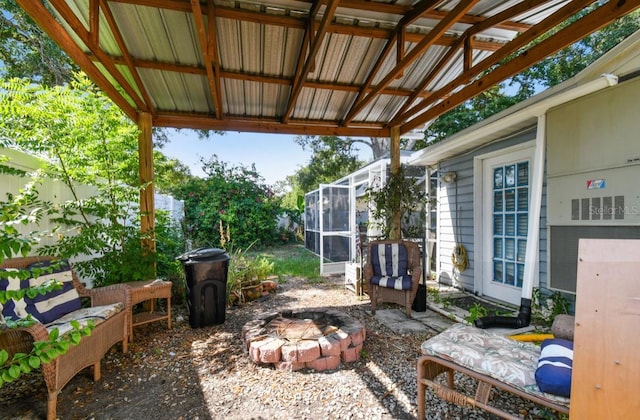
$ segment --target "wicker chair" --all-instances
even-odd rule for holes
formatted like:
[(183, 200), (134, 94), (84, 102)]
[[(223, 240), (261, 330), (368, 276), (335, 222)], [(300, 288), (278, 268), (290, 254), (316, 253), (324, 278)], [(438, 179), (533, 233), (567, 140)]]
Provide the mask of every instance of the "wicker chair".
[[(65, 354), (42, 366), (43, 375), (48, 389), (47, 419), (56, 419), (57, 397), (62, 388), (78, 373), (86, 367), (93, 366), (93, 375), (94, 381), (99, 381), (101, 374), (101, 360), (109, 349), (118, 342), (122, 342), (123, 352), (127, 352), (127, 335), (126, 310), (123, 310), (96, 326), (91, 335), (83, 337), (78, 345), (72, 345)], [(10, 358), (16, 353), (30, 353), (34, 341), (48, 341), (48, 332), (43, 324), (37, 323), (27, 328), (0, 330), (0, 348), (7, 350)], [(73, 277), (73, 284), (81, 297), (90, 297), (92, 306), (99, 306), (122, 302), (126, 308), (130, 307), (130, 294), (124, 285), (116, 285), (93, 289), (87, 289), (80, 283), (74, 272)], [(46, 257), (28, 257), (24, 258), (5, 259), (0, 268), (18, 268), (23, 269), (34, 263), (50, 260)]]
[(411, 318), (411, 307), (417, 291), (422, 272), (419, 247), (415, 242), (406, 241), (382, 240), (384, 241), (373, 241), (368, 245), (367, 262), (364, 267), (363, 273), (364, 279), (368, 285), (372, 311), (374, 315), (379, 302), (390, 302), (405, 306), (407, 318)]

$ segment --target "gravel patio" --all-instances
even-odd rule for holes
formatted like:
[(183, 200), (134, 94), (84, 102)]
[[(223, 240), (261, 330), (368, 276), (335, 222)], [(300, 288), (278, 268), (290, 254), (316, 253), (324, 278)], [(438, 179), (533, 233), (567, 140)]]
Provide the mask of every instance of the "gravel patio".
[[(88, 370), (82, 372), (69, 382), (58, 398), (58, 414), (60, 419), (217, 419), (411, 419), (416, 417), (416, 361), (419, 356), (421, 342), (436, 333), (427, 331), (402, 334), (387, 328), (371, 315), (368, 300), (359, 300), (354, 293), (344, 289), (343, 276), (333, 276), (316, 283), (300, 278), (288, 278), (270, 297), (227, 309), (225, 324), (195, 329), (189, 327), (186, 305), (173, 305), (173, 330), (167, 331), (163, 322), (136, 327), (135, 339), (128, 354), (123, 355), (118, 345), (109, 352), (102, 365), (102, 379), (94, 384)], [(294, 372), (277, 370), (271, 366), (263, 367), (250, 362), (241, 342), (241, 331), (244, 324), (263, 312), (317, 307), (338, 309), (359, 320), (366, 327), (366, 337), (359, 361), (340, 365), (339, 369), (320, 372), (304, 370)], [(46, 391), (41, 377), (36, 372), (0, 390), (0, 417), (10, 419), (39, 419), (45, 416)], [(433, 418), (448, 419), (492, 418), (483, 412), (458, 408), (428, 394), (428, 402)], [(541, 414), (537, 408), (519, 399), (497, 393), (495, 397), (515, 414), (531, 418), (539, 418)]]

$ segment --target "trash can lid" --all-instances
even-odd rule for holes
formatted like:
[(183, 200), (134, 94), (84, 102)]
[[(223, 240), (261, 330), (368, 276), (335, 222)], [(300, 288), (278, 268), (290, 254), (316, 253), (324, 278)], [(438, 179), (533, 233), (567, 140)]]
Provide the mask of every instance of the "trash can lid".
[(216, 248), (200, 248), (193, 250), (189, 251), (176, 258), (181, 261), (194, 260), (210, 260), (220, 258), (220, 259), (229, 258), (224, 249)]

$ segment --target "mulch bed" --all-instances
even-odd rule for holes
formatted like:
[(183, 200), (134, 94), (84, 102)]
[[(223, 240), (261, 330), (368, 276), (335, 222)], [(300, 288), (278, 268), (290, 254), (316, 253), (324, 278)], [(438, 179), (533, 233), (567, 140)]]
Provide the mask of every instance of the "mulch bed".
[(468, 311), (475, 306), (478, 305), (486, 309), (489, 315), (494, 315), (498, 314), (500, 315), (511, 314), (510, 310), (502, 306), (495, 305), (491, 303), (481, 299), (479, 299), (471, 295), (460, 297), (450, 299), (450, 304)]

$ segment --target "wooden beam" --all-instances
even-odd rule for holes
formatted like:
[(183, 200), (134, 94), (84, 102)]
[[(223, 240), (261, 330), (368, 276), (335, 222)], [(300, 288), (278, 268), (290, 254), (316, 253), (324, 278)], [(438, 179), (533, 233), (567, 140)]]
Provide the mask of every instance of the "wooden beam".
[(102, 73), (85, 53), (81, 49), (56, 19), (53, 18), (50, 13), (41, 2), (30, 0), (15, 0), (29, 15), (47, 34), (52, 39), (69, 55), (72, 60), (80, 66), (85, 72), (114, 102), (132, 121), (137, 121), (137, 113), (133, 106), (121, 94)]
[(339, 0), (329, 0), (327, 6), (324, 11), (320, 26), (313, 40), (312, 46), (309, 50), (305, 64), (300, 72), (296, 75), (287, 107), (283, 117), (283, 123), (287, 122), (294, 107), (298, 97), (307, 78), (311, 67), (314, 63), (315, 57), (323, 41), (326, 34), (327, 28), (333, 17), (338, 5)]
[[(301, 43), (297, 59), (295, 71), (293, 75), (292, 86), (295, 86), (296, 83), (302, 76), (303, 71), (308, 53), (312, 47), (312, 40), (314, 32), (314, 26), (313, 22), (321, 4), (318, 0), (311, 9), (305, 30), (303, 39)], [(293, 94), (293, 88), (290, 92), (290, 98), (287, 105), (291, 106), (291, 98)], [(309, 70), (315, 66), (315, 56), (313, 61), (309, 66)], [(290, 111), (288, 107), (283, 117), (286, 119)]]
[(392, 119), (389, 125), (392, 126), (399, 125), (396, 121), (399, 115), (401, 115), (412, 105), (415, 100), (428, 93), (424, 91), (433, 80), (453, 58), (466, 39), (467, 35), (465, 33), (458, 41), (456, 45), (452, 46), (431, 70), (416, 88), (412, 94), (404, 103), (400, 109)]
[[(195, 66), (146, 60), (135, 59), (133, 63), (135, 67), (157, 70), (206, 76), (206, 69), (201, 66)], [(238, 72), (238, 71), (220, 70), (220, 78), (247, 81), (252, 82), (291, 86), (293, 82), (291, 78), (280, 76)], [(357, 92), (361, 89), (361, 85), (334, 82), (307, 80), (305, 86), (311, 88), (350, 92)], [(395, 88), (386, 88), (381, 91), (381, 94), (395, 96), (413, 96), (414, 90)], [(122, 57), (112, 57), (111, 58), (116, 65), (127, 65)], [(417, 97), (428, 97), (432, 94), (428, 92), (418, 92)]]
[(139, 95), (122, 74), (110, 60), (108, 55), (97, 45), (92, 43), (90, 35), (78, 18), (75, 13), (64, 0), (49, 0), (49, 2), (57, 11), (80, 39), (92, 52), (99, 60), (109, 73), (118, 83), (136, 105), (139, 110), (148, 111), (147, 106)]
[[(390, 128), (390, 172), (392, 177), (398, 174), (400, 170), (400, 130), (398, 126), (394, 126)], [(402, 226), (402, 213), (401, 209), (396, 209), (391, 216), (389, 235), (389, 239), (396, 240), (400, 240), (402, 237), (401, 224)]]
[[(397, 35), (396, 50), (396, 63), (400, 62), (404, 56), (405, 52), (405, 33), (404, 28), (401, 28)], [(396, 79), (400, 79), (404, 76), (404, 72), (400, 72), (396, 77)]]
[(472, 67), (473, 63), (473, 48), (472, 37), (464, 37), (463, 62), (463, 72), (468, 70)]
[[(412, 10), (412, 6), (399, 5), (390, 3), (376, 2), (368, 0), (342, 0), (340, 3), (340, 9), (348, 9), (370, 11), (386, 14), (398, 15), (403, 16)], [(170, 10), (186, 12), (190, 12), (189, 0), (110, 0), (111, 2), (151, 7)], [(531, 25), (520, 22), (510, 22), (504, 21), (497, 28), (511, 31), (520, 32), (526, 31)], [(428, 19), (439, 20), (443, 19), (447, 16), (447, 11), (431, 10), (422, 16)], [(485, 19), (481, 16), (465, 15), (460, 18), (460, 23), (473, 25), (481, 22)], [(315, 3), (315, 0), (301, 0), (301, 2), (308, 3)], [(324, 0), (318, 3), (324, 4), (328, 1)]]
[(445, 19), (441, 20), (427, 36), (411, 50), (403, 60), (394, 67), (376, 87), (366, 96), (359, 101), (355, 103), (344, 119), (346, 124), (349, 124), (355, 117), (379, 92), (393, 81), (396, 75), (405, 69), (412, 63), (431, 46), (433, 45), (435, 40), (441, 36), (463, 15), (480, 0), (461, 0), (449, 13)]
[(447, 97), (452, 91), (459, 88), (460, 86), (468, 84), (471, 80), (498, 63), (519, 49), (524, 47), (537, 38), (564, 21), (571, 16), (590, 4), (591, 0), (575, 0), (570, 2), (550, 16), (507, 44), (498, 51), (488, 57), (468, 70), (463, 72), (452, 81), (434, 93), (432, 97), (423, 100), (418, 104), (414, 106), (398, 117), (394, 118), (394, 123), (403, 124), (415, 115), (443, 98)]
[[(409, 13), (402, 18), (398, 24), (385, 45), (383, 51), (379, 54), (373, 67), (367, 76), (365, 82), (358, 93), (351, 107), (347, 112), (342, 125), (348, 125), (355, 116), (354, 108), (364, 99), (366, 94), (371, 94), (371, 86), (374, 80), (392, 49), (396, 40), (398, 45), (396, 66), (399, 66), (404, 57), (404, 41), (406, 38), (405, 29), (407, 25), (413, 22), (424, 13), (437, 4), (439, 0), (423, 0)], [(396, 78), (401, 77), (402, 70), (395, 74)], [(402, 42), (402, 47), (399, 46)]]
[(375, 126), (365, 124), (346, 127), (341, 127), (338, 122), (298, 120), (291, 120), (285, 125), (280, 120), (234, 117), (228, 114), (224, 120), (213, 119), (210, 115), (185, 113), (168, 113), (159, 111), (154, 120), (154, 126), (159, 127), (185, 128), (211, 130), (245, 132), (302, 135), (313, 135), (347, 137), (389, 137), (389, 128), (379, 125)]
[(400, 127), (402, 133), (408, 132), (437, 117), (452, 109), (466, 100), (490, 88), (501, 81), (516, 74), (547, 57), (605, 26), (618, 18), (631, 12), (640, 6), (640, 0), (609, 2), (602, 5), (584, 17), (562, 29), (550, 37), (529, 49), (496, 69), (487, 75), (475, 81)]
[[(400, 15), (405, 15), (412, 6), (402, 6), (393, 4), (379, 3), (376, 2), (377, 8), (375, 11), (382, 13), (388, 13)], [(369, 0), (343, 0), (340, 7), (350, 8), (360, 10), (371, 10), (374, 3)], [(504, 21), (497, 28), (518, 32), (526, 31), (531, 25), (519, 22), (510, 22)], [(446, 18), (448, 12), (434, 9), (427, 12), (421, 16), (427, 19), (441, 20)], [(464, 14), (459, 20), (460, 23), (473, 25), (481, 22), (486, 19), (481, 16), (468, 15)]]
[[(213, 111), (216, 117), (220, 119), (224, 117), (222, 106), (221, 96), (219, 82), (212, 65), (213, 58), (209, 46), (210, 37), (207, 34), (204, 25), (204, 20), (200, 0), (191, 0), (192, 13), (194, 18), (195, 23), (202, 54), (204, 66), (207, 74), (207, 80), (214, 107)], [(208, 29), (211, 31), (212, 27)]]
[(98, 0), (90, 0), (89, 7), (89, 34), (92, 44), (99, 45), (99, 9), (100, 5)]
[[(307, 19), (295, 17), (269, 14), (227, 7), (216, 6), (216, 17), (268, 25), (281, 26), (296, 29), (305, 30), (308, 23)], [(389, 39), (395, 30), (381, 28), (361, 27), (336, 23), (332, 23), (327, 27), (327, 32), (368, 38), (383, 39)], [(145, 5), (172, 10), (187, 12), (191, 11), (188, 0), (182, 0), (165, 4), (164, 0), (156, 2), (152, 1)], [(477, 43), (476, 48), (489, 51), (494, 51), (500, 48), (504, 42), (482, 41)], [(418, 43), (426, 36), (422, 33), (407, 32), (405, 36), (407, 42)], [(449, 46), (457, 40), (457, 36), (443, 36), (435, 42), (435, 45)], [(110, 2), (124, 3), (137, 5), (144, 5), (137, 3), (147, 3), (143, 1), (110, 0)], [(484, 22), (485, 18), (474, 17), (473, 22)], [(319, 23), (314, 21), (314, 31), (318, 29)], [(174, 3), (180, 3), (180, 7), (169, 7)], [(517, 32), (524, 31), (523, 26)], [(501, 27), (498, 23), (495, 28)], [(189, 8), (185, 9), (185, 3)], [(531, 25), (523, 25), (527, 28)], [(367, 2), (368, 5), (374, 2)], [(428, 13), (422, 16), (427, 17)]]
[[(147, 90), (134, 64), (131, 56), (127, 48), (121, 33), (117, 25), (114, 17), (106, 0), (99, 0), (102, 11), (119, 48), (125, 65), (129, 70), (136, 84), (137, 88), (140, 92), (146, 104), (147, 109), (153, 114), (154, 110), (153, 102), (149, 95)], [(109, 60), (113, 62), (113, 58), (109, 56)]]
[(151, 113), (141, 112), (138, 117), (138, 125), (140, 132), (138, 139), (139, 163), (139, 178), (141, 187), (140, 194), (141, 230), (144, 236), (150, 235), (143, 241), (150, 251), (155, 251), (155, 242), (153, 239), (153, 233), (155, 226), (154, 182), (152, 128), (153, 128), (152, 117)]
[(220, 114), (224, 115), (222, 96), (222, 90), (220, 80), (220, 72), (221, 74), (219, 52), (217, 38), (217, 27), (215, 9), (215, 4), (213, 0), (208, 0), (208, 45), (207, 52), (213, 61), (214, 83), (216, 87), (216, 103), (220, 110)]

